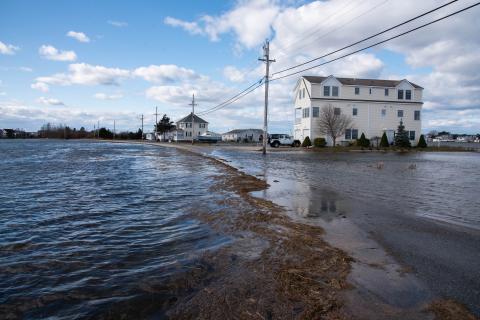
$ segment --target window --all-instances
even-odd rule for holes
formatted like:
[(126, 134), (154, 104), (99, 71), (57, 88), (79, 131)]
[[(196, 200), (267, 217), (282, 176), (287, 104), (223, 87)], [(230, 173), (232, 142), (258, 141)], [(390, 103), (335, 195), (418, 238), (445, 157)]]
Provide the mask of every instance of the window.
[(360, 88), (359, 87), (355, 87), (355, 95), (359, 95), (360, 93)]
[(389, 89), (387, 88), (384, 89), (384, 94), (385, 96), (389, 96)]
[(299, 90), (298, 100), (299, 99), (303, 98), (302, 97), (302, 90)]
[(420, 112), (419, 110), (415, 110), (414, 113), (414, 120), (420, 120)]
[(351, 138), (351, 129), (346, 129), (345, 132), (345, 140), (350, 140)]
[(308, 108), (304, 108), (303, 111), (303, 118), (309, 118), (310, 115), (309, 114), (310, 109)]
[(199, 128), (205, 128), (206, 126), (206, 124), (204, 123), (200, 123), (199, 126)]
[(330, 96), (330, 86), (324, 86), (324, 96)]
[(415, 131), (409, 131), (409, 139), (411, 140), (415, 140)]
[(369, 94), (372, 94), (372, 88), (369, 88)]
[(339, 89), (338, 86), (332, 86), (332, 96), (334, 96), (338, 97), (339, 93)]
[(386, 116), (386, 112), (387, 110), (386, 109), (382, 109), (381, 112), (381, 116), (384, 117)]
[(398, 90), (398, 99), (403, 99), (403, 90)]
[(352, 139), (358, 139), (358, 129), (352, 129)]
[(192, 123), (185, 123), (185, 128), (192, 128)]
[(305, 88), (303, 88), (302, 91), (303, 98), (305, 98)]
[(339, 108), (334, 108), (334, 115), (340, 115), (341, 113), (341, 109)]
[(312, 107), (312, 117), (319, 117), (319, 107)]
[(357, 116), (358, 114), (358, 109), (357, 108), (353, 108), (352, 110), (352, 114), (353, 116)]
[(405, 99), (407, 100), (411, 100), (411, 90), (405, 90)]
[(398, 110), (397, 113), (397, 117), (401, 117), (400, 118), (404, 116), (403, 110)]

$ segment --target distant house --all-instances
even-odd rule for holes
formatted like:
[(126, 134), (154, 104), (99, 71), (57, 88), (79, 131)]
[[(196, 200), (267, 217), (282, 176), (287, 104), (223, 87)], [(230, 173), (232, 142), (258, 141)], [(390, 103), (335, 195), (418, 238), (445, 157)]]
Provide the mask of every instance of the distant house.
[[(192, 116), (191, 112), (189, 115), (177, 121), (176, 124), (177, 137), (175, 141), (186, 140), (193, 140), (191, 139), (198, 140), (198, 136), (205, 135), (208, 131), (208, 122), (204, 120), (196, 115)], [(183, 139), (180, 139), (179, 133), (183, 133)], [(192, 121), (193, 118), (193, 123)]]
[(146, 133), (145, 138), (147, 140), (151, 141), (155, 140), (154, 133)]
[(184, 129), (177, 129), (176, 127), (171, 130), (167, 132), (163, 133), (161, 133), (157, 132), (156, 140), (159, 141), (165, 142), (178, 141), (184, 141), (185, 139)]
[(223, 134), (222, 135), (222, 141), (227, 142), (258, 142), (262, 141), (263, 137), (263, 130), (259, 129), (237, 129), (229, 131)]
[(395, 132), (401, 119), (413, 145), (417, 144), (421, 131), (421, 120), (423, 87), (404, 79), (399, 80), (364, 79), (354, 78), (342, 78), (331, 75), (327, 77), (315, 76), (303, 76), (299, 78), (295, 87), (295, 94), (294, 105), (295, 111), (294, 134), (295, 139), (302, 141), (308, 136), (312, 140), (318, 137), (326, 137), (328, 145), (332, 145), (332, 140), (319, 131), (321, 109), (325, 106), (333, 106), (336, 114), (346, 114), (352, 118), (352, 124), (337, 141), (341, 144), (355, 141), (364, 133), (367, 138), (380, 137), (385, 133), (389, 142), (393, 141)]

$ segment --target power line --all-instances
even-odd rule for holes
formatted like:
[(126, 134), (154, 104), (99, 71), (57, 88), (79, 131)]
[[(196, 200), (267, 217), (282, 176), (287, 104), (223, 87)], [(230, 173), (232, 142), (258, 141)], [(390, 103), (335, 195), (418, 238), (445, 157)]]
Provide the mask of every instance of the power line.
[(244, 93), (240, 95), (235, 95), (237, 96), (233, 99), (230, 99), (228, 103), (224, 103), (219, 107), (217, 107), (217, 109), (209, 111), (210, 112), (203, 113), (200, 115), (204, 115), (212, 112), (217, 111), (232, 104), (238, 100), (251, 93), (257, 89), (258, 88), (262, 86), (263, 82), (260, 82), (255, 84), (256, 86), (247, 91), (244, 91)]
[(234, 100), (233, 102), (237, 100), (236, 98), (253, 87), (257, 85), (259, 85), (257, 87), (261, 85), (264, 79), (263, 77), (262, 79), (260, 79), (256, 82), (252, 84), (248, 87), (240, 92), (229, 99), (211, 108), (205, 110), (198, 113), (198, 115), (204, 115), (212, 112), (222, 108), (225, 104), (228, 105), (230, 101)]
[(423, 13), (417, 16), (405, 21), (401, 23), (386, 29), (375, 34), (353, 43), (331, 52), (323, 55), (319, 57), (314, 58), (300, 64), (295, 65), (281, 70), (273, 73), (272, 76), (286, 71), (291, 70), (318, 60), (339, 52), (371, 39), (380, 35), (388, 32), (399, 27), (425, 16), (431, 13), (439, 10), (459, 0), (454, 0), (445, 4)]
[[(371, 48), (387, 42), (405, 35), (440, 21), (470, 9), (476, 6), (480, 5), (480, 2), (472, 5), (454, 12), (445, 16), (432, 21), (399, 34), (384, 40), (378, 42), (368, 46), (349, 53), (323, 63), (312, 66), (286, 75), (271, 79), (270, 82), (291, 76), (297, 74), (328, 64), (346, 57), (360, 52)], [(299, 65), (295, 67), (297, 67), (304, 64)]]
[[(391, 0), (384, 0), (383, 2), (376, 5), (361, 13), (343, 24), (326, 32), (312, 40), (316, 41), (315, 42), (320, 40), (324, 38), (332, 33), (341, 29), (348, 25), (357, 19), (379, 8)], [(310, 41), (306, 43), (295, 48), (295, 51), (297, 51), (304, 48), (309, 46), (312, 45), (312, 41)]]
[[(350, 8), (344, 12), (342, 11), (345, 9), (350, 6), (353, 2), (354, 1), (350, 1), (343, 6), (334, 13), (326, 18), (325, 20), (322, 20), (320, 24), (313, 27), (305, 32), (309, 32), (302, 38), (306, 39), (309, 38), (314, 35), (325, 27), (326, 27), (331, 23), (325, 23), (338, 15), (345, 14), (349, 12), (357, 7), (357, 3), (351, 8)], [(277, 52), (279, 52), (282, 56), (282, 54), (286, 54), (285, 51), (286, 50), (290, 48), (294, 45), (300, 41), (294, 41), (289, 43), (288, 43), (284, 46), (277, 48)], [(360, 2), (360, 6), (362, 4), (361, 0)]]

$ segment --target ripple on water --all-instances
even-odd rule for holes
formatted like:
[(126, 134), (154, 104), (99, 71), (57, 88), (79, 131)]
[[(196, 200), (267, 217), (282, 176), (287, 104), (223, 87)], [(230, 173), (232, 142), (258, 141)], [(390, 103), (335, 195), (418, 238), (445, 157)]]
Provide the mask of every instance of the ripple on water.
[(181, 270), (180, 266), (203, 250), (216, 248), (228, 241), (198, 221), (187, 217), (193, 208), (208, 211), (215, 205), (216, 194), (208, 192), (215, 172), (196, 158), (174, 150), (138, 145), (108, 144), (85, 142), (39, 141), (9, 141), (0, 143), (0, 152), (3, 158), (0, 164), (0, 203), (0, 295), (0, 311), (14, 316), (32, 318), (54, 315), (59, 318), (82, 317), (93, 314), (113, 303), (134, 299), (148, 291), (149, 279), (161, 279)]

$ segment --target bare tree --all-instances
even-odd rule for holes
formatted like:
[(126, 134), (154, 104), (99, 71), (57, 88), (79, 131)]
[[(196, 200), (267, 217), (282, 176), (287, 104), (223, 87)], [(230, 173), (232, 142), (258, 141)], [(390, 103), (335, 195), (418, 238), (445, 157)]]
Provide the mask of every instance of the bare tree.
[(334, 105), (328, 104), (321, 109), (319, 120), (319, 129), (321, 133), (326, 135), (332, 138), (334, 147), (336, 144), (336, 139), (340, 136), (344, 134), (346, 129), (350, 127), (352, 123), (351, 117), (341, 113), (339, 108), (334, 108)]

